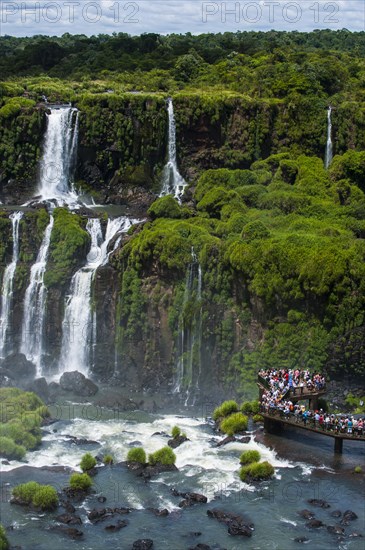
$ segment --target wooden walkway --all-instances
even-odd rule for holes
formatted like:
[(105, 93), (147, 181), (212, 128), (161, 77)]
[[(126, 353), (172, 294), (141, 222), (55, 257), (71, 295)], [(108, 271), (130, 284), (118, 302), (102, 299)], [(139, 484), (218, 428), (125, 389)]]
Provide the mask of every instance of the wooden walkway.
[(336, 453), (341, 453), (343, 448), (343, 440), (360, 441), (365, 442), (365, 435), (359, 435), (343, 433), (337, 433), (333, 431), (311, 425), (310, 419), (306, 424), (301, 420), (297, 421), (294, 417), (287, 417), (283, 416), (279, 413), (267, 413), (261, 412), (261, 414), (264, 419), (264, 428), (270, 433), (282, 431), (285, 425), (291, 426), (295, 428), (301, 429), (319, 434), (325, 436), (334, 438), (334, 449)]
[[(342, 453), (344, 440), (358, 441), (365, 442), (365, 435), (360, 435), (350, 434), (342, 432), (338, 433), (337, 432), (313, 425), (313, 421), (309, 418), (305, 424), (300, 418), (295, 417), (292, 413), (287, 417), (281, 412), (275, 410), (272, 412), (260, 412), (264, 420), (264, 427), (270, 433), (276, 433), (283, 430), (286, 425), (316, 433), (325, 436), (334, 438), (334, 451), (337, 453)], [(318, 409), (318, 399), (326, 393), (326, 388), (316, 389), (311, 390), (305, 387), (299, 387), (288, 390), (281, 399), (289, 400), (294, 403), (303, 400), (309, 401), (309, 409), (314, 410)], [(265, 379), (258, 375), (258, 380), (257, 384), (259, 388), (260, 396), (260, 402), (264, 391), (270, 389), (269, 385)]]

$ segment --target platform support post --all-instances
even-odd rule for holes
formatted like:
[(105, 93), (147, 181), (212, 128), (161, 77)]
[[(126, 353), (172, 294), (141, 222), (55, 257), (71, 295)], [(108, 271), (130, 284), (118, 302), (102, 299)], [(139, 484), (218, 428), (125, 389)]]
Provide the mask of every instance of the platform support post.
[(335, 437), (335, 442), (334, 449), (335, 453), (342, 453), (343, 449), (343, 439), (341, 438)]

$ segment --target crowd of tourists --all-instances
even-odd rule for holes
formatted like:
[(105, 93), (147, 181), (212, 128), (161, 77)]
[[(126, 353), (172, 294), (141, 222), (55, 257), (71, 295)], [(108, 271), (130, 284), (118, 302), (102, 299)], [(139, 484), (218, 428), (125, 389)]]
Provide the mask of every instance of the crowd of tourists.
[(337, 415), (324, 412), (323, 409), (315, 410), (309, 410), (303, 405), (294, 402), (289, 398), (302, 392), (296, 388), (305, 388), (311, 392), (319, 391), (325, 388), (325, 377), (318, 373), (312, 374), (307, 370), (272, 369), (268, 370), (260, 370), (259, 375), (266, 383), (267, 389), (263, 392), (261, 400), (261, 411), (271, 414), (278, 414), (284, 418), (288, 418), (297, 422), (301, 422), (308, 426), (337, 433), (343, 433), (358, 436), (362, 436), (364, 432), (364, 420), (361, 418), (355, 418), (350, 415)]

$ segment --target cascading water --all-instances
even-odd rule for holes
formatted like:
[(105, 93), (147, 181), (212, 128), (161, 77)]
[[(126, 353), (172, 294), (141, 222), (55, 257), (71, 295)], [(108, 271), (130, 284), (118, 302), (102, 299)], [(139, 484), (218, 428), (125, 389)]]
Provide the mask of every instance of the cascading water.
[(168, 98), (168, 161), (163, 170), (162, 185), (162, 190), (160, 196), (164, 196), (172, 193), (176, 199), (180, 200), (187, 184), (179, 172), (177, 165), (176, 152), (176, 128), (173, 105), (172, 99)]
[(38, 192), (42, 200), (49, 201), (55, 201), (57, 205), (61, 205), (66, 204), (70, 206), (75, 205), (77, 201), (77, 196), (74, 191), (72, 181), (72, 172), (75, 164), (78, 139), (78, 113), (77, 109), (70, 107), (50, 108), (50, 114), (47, 115), (47, 128), (44, 141), (43, 152), (40, 169), (40, 180)]
[(44, 284), (44, 277), (47, 262), (54, 219), (51, 214), (50, 220), (46, 228), (42, 243), (35, 263), (31, 268), (29, 284), (25, 294), (22, 333), (21, 352), (25, 354), (27, 358), (35, 363), (38, 375), (42, 375), (43, 336), (44, 330), (45, 308), (47, 290)]
[(333, 155), (332, 134), (332, 124), (331, 117), (332, 109), (330, 105), (327, 111), (327, 140), (326, 144), (325, 161), (325, 168), (327, 169), (330, 165), (332, 161)]
[(116, 246), (109, 252), (109, 245), (119, 232), (126, 232), (131, 225), (131, 221), (125, 217), (108, 220), (104, 241), (100, 222), (98, 218), (89, 219), (86, 227), (91, 239), (91, 246), (87, 258), (86, 265), (76, 272), (71, 281), (70, 291), (66, 306), (62, 328), (62, 344), (59, 368), (60, 373), (75, 370), (87, 374), (89, 370), (93, 346), (96, 336), (96, 315), (93, 314), (91, 301), (92, 295), (92, 286), (95, 274), (99, 267), (108, 263), (109, 256)]
[(12, 352), (11, 346), (7, 340), (9, 326), (11, 314), (11, 310), (13, 298), (13, 283), (17, 264), (19, 256), (19, 229), (20, 221), (23, 216), (23, 212), (16, 212), (10, 216), (12, 223), (12, 234), (13, 244), (12, 261), (6, 268), (4, 274), (2, 286), (1, 311), (0, 324), (0, 357), (3, 358), (8, 353)]
[(202, 330), (202, 270), (193, 247), (191, 253), (192, 260), (189, 265), (185, 288), (182, 310), (179, 321), (178, 354), (177, 374), (174, 393), (181, 393), (185, 392), (185, 405), (187, 405), (190, 399), (195, 402), (196, 394), (199, 390), (199, 380), (201, 372), (201, 352)]

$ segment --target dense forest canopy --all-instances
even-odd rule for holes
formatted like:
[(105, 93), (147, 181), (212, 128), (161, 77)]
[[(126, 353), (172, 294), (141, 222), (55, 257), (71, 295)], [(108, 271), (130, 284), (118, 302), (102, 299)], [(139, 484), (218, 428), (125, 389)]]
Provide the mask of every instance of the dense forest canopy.
[(0, 38), (0, 73), (3, 78), (46, 75), (55, 78), (74, 80), (92, 79), (115, 80), (126, 90), (143, 88), (150, 91), (177, 89), (189, 86), (198, 87), (219, 87), (261, 97), (284, 97), (291, 93), (331, 95), (347, 91), (354, 93), (363, 86), (365, 71), (365, 32), (354, 33), (345, 29), (338, 31), (320, 30), (309, 33), (293, 32), (245, 32), (193, 35), (189, 33), (183, 35), (173, 34), (166, 36), (151, 33), (134, 36), (123, 33), (93, 36), (65, 34), (60, 37), (35, 36), (24, 38), (5, 36)]

